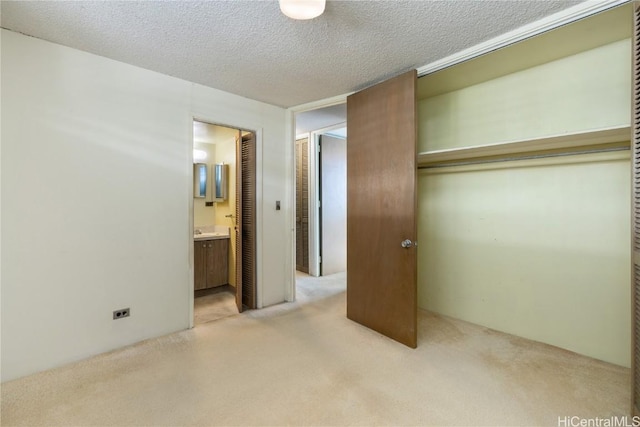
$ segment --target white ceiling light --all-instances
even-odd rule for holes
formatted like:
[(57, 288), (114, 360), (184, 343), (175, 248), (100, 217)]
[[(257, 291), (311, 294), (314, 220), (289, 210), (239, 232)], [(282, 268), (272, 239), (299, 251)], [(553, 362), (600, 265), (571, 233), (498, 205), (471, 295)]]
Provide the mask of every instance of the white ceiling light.
[(205, 160), (207, 157), (207, 152), (203, 150), (195, 149), (193, 151), (193, 161), (196, 162)]
[(304, 20), (312, 19), (322, 14), (325, 8), (325, 0), (279, 0), (280, 10), (287, 16), (293, 19)]

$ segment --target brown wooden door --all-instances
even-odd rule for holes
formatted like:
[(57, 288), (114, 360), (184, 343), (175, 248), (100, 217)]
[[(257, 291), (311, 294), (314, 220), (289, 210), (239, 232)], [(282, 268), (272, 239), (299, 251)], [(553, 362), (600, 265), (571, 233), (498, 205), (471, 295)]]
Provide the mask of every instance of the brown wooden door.
[(632, 372), (632, 391), (631, 395), (633, 416), (640, 416), (640, 291), (640, 2), (635, 1), (633, 5), (634, 12), (633, 51), (633, 95), (632, 107), (633, 111), (632, 124), (632, 178), (633, 197), (632, 210), (633, 225), (632, 232), (633, 236), (632, 253), (632, 293), (631, 297), (632, 305), (632, 358), (631, 362)]
[[(415, 348), (417, 344), (417, 247), (413, 244), (417, 236), (416, 217), (417, 208), (416, 185), (417, 180), (416, 157), (417, 126), (416, 121), (416, 92), (417, 74), (414, 70), (347, 97), (347, 125), (348, 129), (347, 158), (347, 317), (406, 345)], [(412, 245), (405, 248), (401, 244), (408, 239)]]
[(296, 270), (309, 273), (309, 208), (308, 161), (308, 150), (309, 142), (307, 137), (296, 141), (296, 261)]

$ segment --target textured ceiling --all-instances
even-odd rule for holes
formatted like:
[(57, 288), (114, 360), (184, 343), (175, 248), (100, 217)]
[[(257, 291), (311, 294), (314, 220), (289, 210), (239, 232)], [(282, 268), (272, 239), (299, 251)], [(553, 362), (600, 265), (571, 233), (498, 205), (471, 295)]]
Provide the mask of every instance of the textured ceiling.
[(345, 1), (328, 1), (324, 15), (310, 21), (294, 21), (281, 14), (277, 1), (11, 1), (2, 0), (1, 5), (1, 26), (5, 28), (250, 98), (285, 107), (293, 106), (358, 90), (404, 71), (422, 66), (521, 26), (577, 4), (580, 0), (543, 0)]

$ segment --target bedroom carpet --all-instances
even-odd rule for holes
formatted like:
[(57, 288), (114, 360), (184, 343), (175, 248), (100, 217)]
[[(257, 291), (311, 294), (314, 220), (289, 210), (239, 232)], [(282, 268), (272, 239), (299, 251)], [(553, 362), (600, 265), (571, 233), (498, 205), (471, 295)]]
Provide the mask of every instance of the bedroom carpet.
[(1, 421), (3, 426), (253, 426), (315, 425), (408, 426), (446, 425), (557, 426), (563, 417), (606, 418), (628, 414), (630, 370), (552, 347), (425, 311), (419, 311), (419, 348), (409, 349), (347, 319), (344, 273), (320, 279), (298, 275), (297, 301), (238, 314), (62, 367), (2, 384)]

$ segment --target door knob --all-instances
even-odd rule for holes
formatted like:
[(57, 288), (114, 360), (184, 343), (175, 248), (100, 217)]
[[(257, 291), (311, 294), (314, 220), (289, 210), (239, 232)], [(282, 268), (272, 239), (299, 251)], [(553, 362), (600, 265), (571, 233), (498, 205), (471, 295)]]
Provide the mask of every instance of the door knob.
[(407, 240), (402, 241), (401, 246), (404, 248), (409, 248), (411, 247), (413, 243), (410, 239), (405, 239)]

